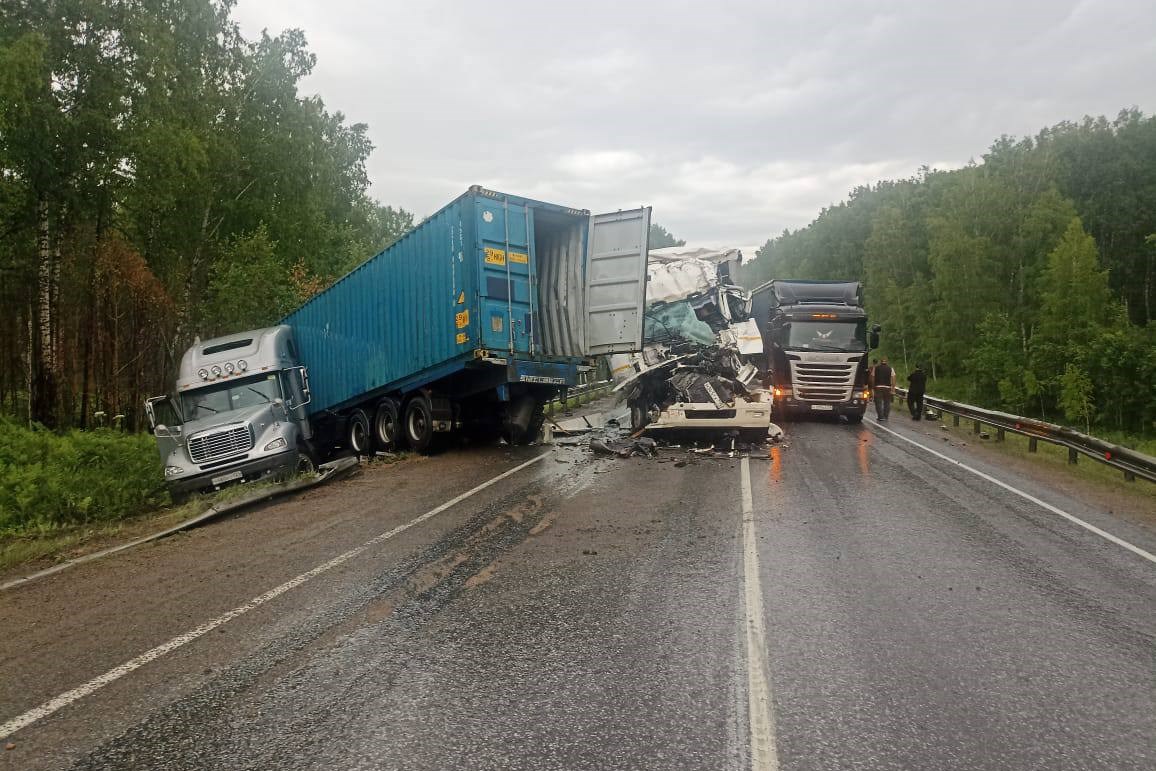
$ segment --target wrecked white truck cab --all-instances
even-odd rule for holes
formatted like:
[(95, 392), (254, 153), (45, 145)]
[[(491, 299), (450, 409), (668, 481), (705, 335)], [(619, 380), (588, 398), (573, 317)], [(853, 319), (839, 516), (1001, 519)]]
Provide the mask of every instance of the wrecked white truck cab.
[(764, 440), (771, 430), (771, 395), (762, 388), (757, 364), (764, 350), (757, 324), (750, 317), (750, 294), (730, 281), (742, 259), (741, 250), (676, 247), (650, 251), (648, 263), (648, 298), (645, 317), (644, 348), (640, 353), (611, 356), (610, 364), (616, 392), (622, 393), (630, 409), (632, 430), (653, 433), (706, 432), (712, 434), (734, 432), (746, 440)]

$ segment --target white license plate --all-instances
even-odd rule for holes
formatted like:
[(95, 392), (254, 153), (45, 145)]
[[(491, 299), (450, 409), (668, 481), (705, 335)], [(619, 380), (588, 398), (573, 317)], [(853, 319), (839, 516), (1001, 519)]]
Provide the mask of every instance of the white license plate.
[(211, 478), (211, 483), (215, 486), (231, 481), (241, 479), (243, 476), (242, 471), (238, 470), (226, 474)]
[(825, 404), (812, 404), (810, 407), (811, 410), (826, 411), (833, 411), (833, 405)]

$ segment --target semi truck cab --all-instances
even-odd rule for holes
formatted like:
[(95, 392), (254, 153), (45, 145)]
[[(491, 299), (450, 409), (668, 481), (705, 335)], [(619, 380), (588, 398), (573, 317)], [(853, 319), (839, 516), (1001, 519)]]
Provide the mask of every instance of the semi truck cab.
[(868, 384), (868, 354), (879, 345), (879, 326), (869, 328), (867, 314), (863, 307), (861, 286), (858, 282), (774, 280), (754, 290), (754, 311), (763, 337), (776, 414), (786, 416), (809, 414), (841, 415), (851, 422), (860, 422), (871, 399)]
[(147, 399), (146, 409), (164, 466), (166, 484), (176, 499), (195, 492), (217, 489), (228, 483), (272, 476), (285, 476), (314, 468), (315, 456), (309, 444), (310, 426), (304, 407), (311, 401), (307, 369), (299, 363), (291, 327), (283, 325), (196, 342), (183, 354), (174, 394)]

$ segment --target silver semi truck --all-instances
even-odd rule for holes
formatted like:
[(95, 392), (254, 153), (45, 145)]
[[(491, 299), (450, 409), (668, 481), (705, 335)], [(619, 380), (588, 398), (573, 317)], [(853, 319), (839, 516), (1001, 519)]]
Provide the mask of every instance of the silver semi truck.
[(313, 469), (317, 460), (307, 445), (312, 432), (305, 408), (311, 400), (306, 368), (299, 363), (292, 328), (284, 325), (201, 341), (197, 340), (183, 355), (175, 385), (175, 394), (147, 399), (146, 408), (163, 462), (166, 481), (172, 494), (178, 498), (195, 491), (218, 488), (232, 482), (253, 480), (268, 476), (286, 476)]
[(335, 452), (368, 453), (406, 447), (425, 453), (456, 434), (481, 442), (502, 436), (512, 444), (532, 442), (539, 434), (547, 401), (579, 382), (579, 374), (600, 355), (639, 350), (642, 344), (650, 209), (645, 208), (600, 214), (474, 187), (284, 318), (280, 325), (197, 342), (183, 356), (173, 396), (150, 399), (147, 406), (171, 491), (178, 495), (309, 467)]

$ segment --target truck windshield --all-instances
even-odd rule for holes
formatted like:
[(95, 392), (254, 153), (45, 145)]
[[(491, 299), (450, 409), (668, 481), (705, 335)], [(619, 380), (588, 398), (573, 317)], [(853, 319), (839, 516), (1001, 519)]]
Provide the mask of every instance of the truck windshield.
[(182, 410), (187, 420), (195, 420), (230, 411), (268, 403), (282, 396), (277, 374), (263, 374), (236, 380), (232, 380), (182, 393)]
[(863, 351), (867, 350), (866, 339), (866, 319), (856, 321), (842, 321), (822, 322), (802, 321), (792, 322), (788, 328), (787, 348), (796, 349), (834, 351)]

